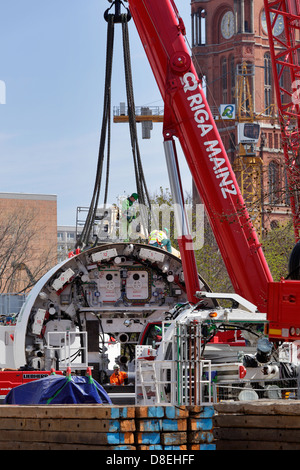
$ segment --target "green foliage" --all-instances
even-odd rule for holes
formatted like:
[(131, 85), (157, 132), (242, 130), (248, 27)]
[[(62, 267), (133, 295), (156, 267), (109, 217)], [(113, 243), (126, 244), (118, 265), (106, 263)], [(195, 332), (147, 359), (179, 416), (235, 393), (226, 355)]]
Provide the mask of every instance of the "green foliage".
[(199, 273), (209, 286), (213, 292), (232, 292), (233, 290), (232, 285), (216, 241), (209, 223), (205, 219), (204, 236), (204, 242), (203, 247), (195, 252), (196, 261)]
[[(233, 292), (233, 288), (213, 233), (206, 217), (204, 219), (204, 243), (201, 249), (195, 251), (195, 254), (198, 272), (214, 292)], [(274, 281), (278, 281), (283, 277), (288, 276), (288, 264), (290, 255), (295, 243), (292, 220), (287, 223), (266, 232), (262, 241), (262, 248), (272, 275)], [(159, 192), (152, 197), (152, 203), (161, 205), (165, 204), (172, 206), (172, 196), (170, 190), (160, 187)], [(170, 222), (170, 236), (172, 245), (178, 250), (178, 245), (177, 241), (174, 237), (174, 213)], [(186, 202), (191, 202), (191, 196), (186, 196)]]
[(268, 232), (264, 237), (262, 245), (264, 253), (274, 281), (279, 281), (282, 277), (285, 278), (288, 274), (288, 264), (290, 255), (295, 243), (294, 231), (292, 221), (285, 224)]

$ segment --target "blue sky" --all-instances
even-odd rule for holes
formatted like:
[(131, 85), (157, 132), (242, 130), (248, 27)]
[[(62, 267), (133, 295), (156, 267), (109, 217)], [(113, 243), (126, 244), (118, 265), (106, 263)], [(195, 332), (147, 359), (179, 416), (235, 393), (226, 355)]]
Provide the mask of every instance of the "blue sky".
[[(105, 0), (0, 0), (1, 13), (0, 24), (0, 80), (6, 84), (6, 104), (0, 104), (0, 139), (1, 171), (0, 192), (14, 192), (57, 195), (58, 225), (75, 225), (77, 206), (89, 206), (93, 191), (97, 161), (103, 103), (107, 24), (103, 18), (103, 13), (111, 4)], [(111, 169), (109, 203), (115, 203), (117, 196), (135, 191), (135, 184), (128, 124), (112, 124)], [(132, 20), (129, 27), (135, 102), (136, 106), (164, 106)], [(142, 140), (140, 123), (138, 129), (139, 144), (147, 183), (150, 193), (156, 192), (160, 187), (169, 187), (162, 142), (162, 125), (155, 122), (151, 140)], [(112, 106), (118, 106), (121, 101), (126, 101), (121, 34), (121, 26), (116, 25), (112, 93)], [(190, 41), (190, 0), (177, 0), (176, 4), (185, 23)], [(184, 190), (191, 191), (191, 178), (182, 153), (178, 147)]]

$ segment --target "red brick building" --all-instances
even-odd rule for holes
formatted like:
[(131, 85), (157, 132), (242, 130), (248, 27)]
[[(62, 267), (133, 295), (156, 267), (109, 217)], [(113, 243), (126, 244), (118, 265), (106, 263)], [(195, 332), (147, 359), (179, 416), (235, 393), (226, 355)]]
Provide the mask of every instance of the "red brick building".
[[(192, 20), (192, 45), (195, 66), (206, 90), (208, 102), (216, 118), (221, 136), (236, 174), (244, 197), (257, 228), (260, 233), (287, 220), (289, 212), (289, 201), (285, 168), (283, 164), (283, 152), (280, 146), (280, 129), (278, 124), (269, 47), (264, 10), (263, 0), (213, 0), (199, 1), (193, 0), (191, 4)], [(260, 124), (260, 137), (255, 144), (240, 143), (238, 130), (244, 122)], [(235, 119), (221, 120), (220, 105), (235, 105)], [(283, 33), (283, 19), (279, 17), (275, 26), (278, 38)], [(287, 76), (282, 80), (288, 80)]]
[(51, 267), (57, 263), (57, 197), (54, 195), (50, 195), (15, 193), (0, 193), (0, 236), (1, 240), (0, 253), (0, 264), (2, 269), (0, 279), (0, 292), (19, 292), (25, 287), (32, 278), (36, 281)]

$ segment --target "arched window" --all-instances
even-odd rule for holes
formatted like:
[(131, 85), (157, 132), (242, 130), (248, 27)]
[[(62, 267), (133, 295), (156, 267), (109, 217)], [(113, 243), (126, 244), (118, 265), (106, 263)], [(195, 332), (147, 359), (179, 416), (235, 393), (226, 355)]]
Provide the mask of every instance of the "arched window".
[(272, 97), (272, 84), (271, 79), (272, 75), (271, 64), (271, 58), (270, 53), (266, 53), (264, 56), (264, 100), (265, 114), (268, 115), (272, 114), (271, 113)]
[(279, 222), (276, 220), (272, 220), (270, 224), (271, 230), (277, 230), (275, 229), (279, 228)]

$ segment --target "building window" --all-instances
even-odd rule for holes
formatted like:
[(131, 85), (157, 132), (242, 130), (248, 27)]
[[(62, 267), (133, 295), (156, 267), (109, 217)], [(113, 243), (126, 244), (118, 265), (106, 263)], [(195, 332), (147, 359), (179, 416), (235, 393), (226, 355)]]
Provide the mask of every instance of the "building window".
[(74, 240), (75, 238), (75, 233), (73, 232), (67, 232), (67, 238), (68, 242), (70, 240)]
[(231, 56), (230, 61), (230, 68), (231, 86), (231, 103), (233, 104), (235, 103), (236, 89), (236, 72), (235, 65), (234, 56)]
[(268, 133), (268, 146), (271, 150), (273, 147), (273, 135), (272, 133)]
[(235, 162), (234, 161), (236, 146), (236, 138), (234, 133), (232, 133), (230, 134), (229, 143), (229, 149), (228, 153), (231, 163)]
[(268, 170), (269, 182), (269, 203), (272, 204), (278, 204), (279, 202), (279, 189), (280, 191), (279, 184), (280, 179), (279, 176), (279, 165), (276, 161), (271, 161), (269, 164)]
[(193, 12), (191, 17), (192, 19), (192, 47), (197, 46), (205, 45), (206, 43), (206, 12), (205, 10), (201, 8), (194, 12)]
[(270, 224), (271, 230), (275, 230), (279, 228), (279, 222), (276, 220), (272, 220)]
[(290, 193), (288, 181), (287, 174), (287, 170), (285, 166), (284, 168), (284, 184), (285, 188), (284, 199), (284, 204), (288, 206), (290, 205)]
[(272, 75), (271, 64), (271, 58), (270, 53), (266, 53), (264, 56), (264, 100), (265, 114), (267, 115), (271, 115), (272, 95), (271, 97), (272, 92), (271, 79)]
[(57, 240), (59, 241), (63, 241), (63, 232), (58, 232), (57, 235)]
[(221, 74), (222, 92), (222, 103), (225, 104), (227, 103), (227, 90), (228, 86), (227, 67), (227, 60), (226, 58), (222, 58), (221, 61)]

